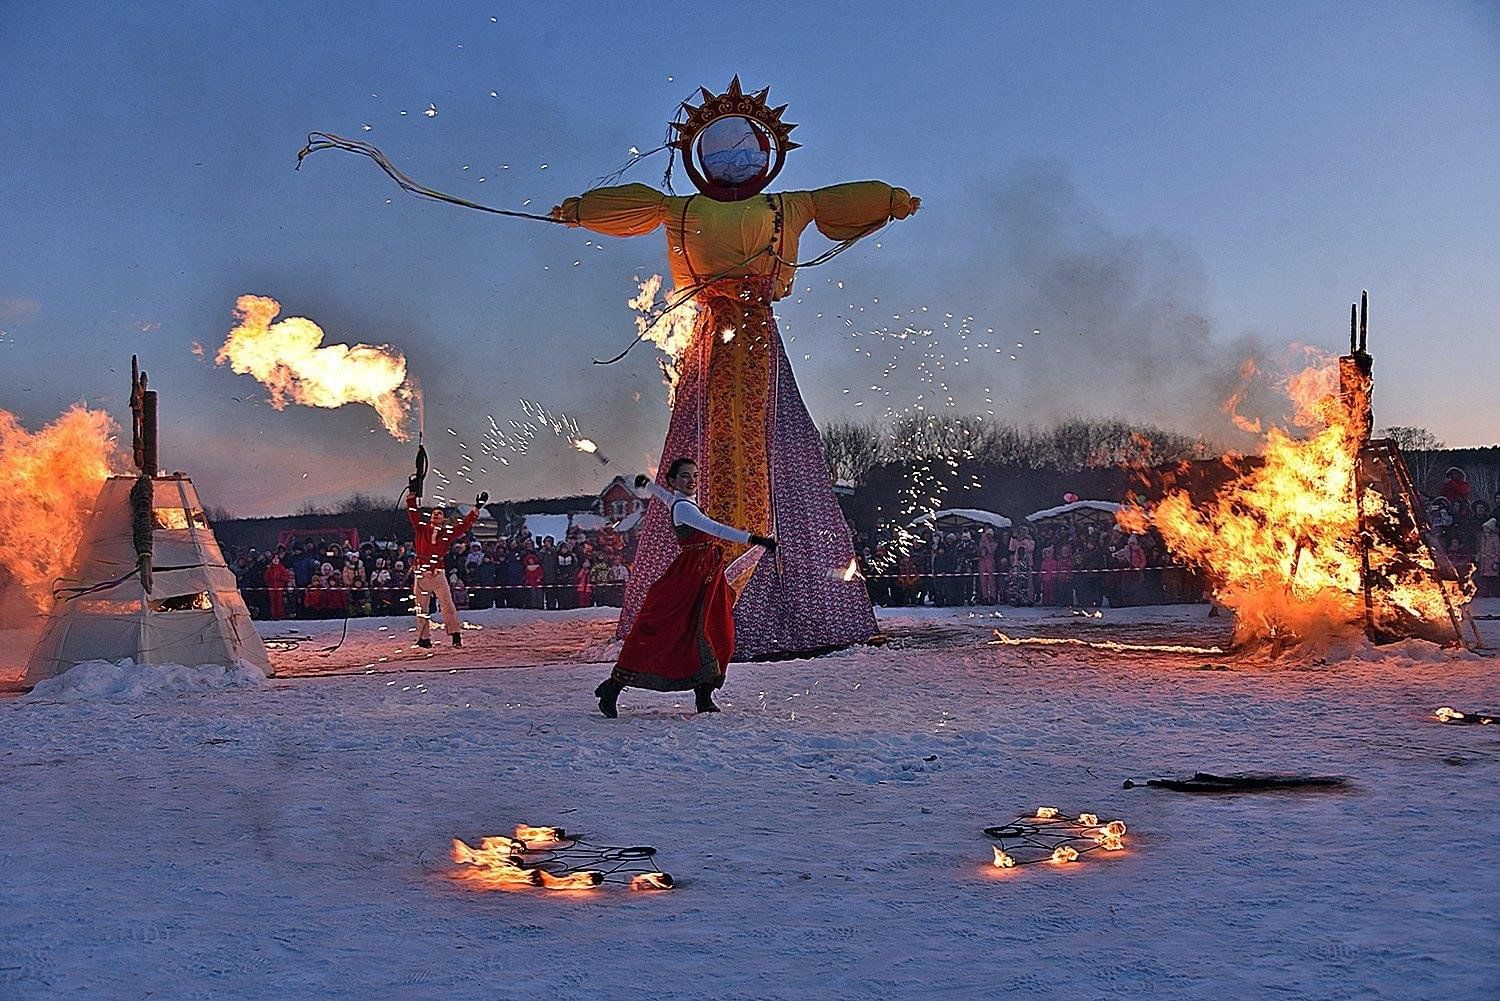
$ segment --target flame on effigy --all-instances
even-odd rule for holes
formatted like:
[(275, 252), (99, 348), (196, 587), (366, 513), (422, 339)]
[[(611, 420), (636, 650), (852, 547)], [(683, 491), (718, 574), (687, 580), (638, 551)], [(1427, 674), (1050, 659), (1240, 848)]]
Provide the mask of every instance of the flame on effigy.
[(637, 312), (636, 321), (638, 336), (653, 344), (668, 357), (660, 362), (664, 377), (669, 389), (669, 396), (674, 391), (679, 378), (678, 365), (693, 337), (696, 318), (696, 305), (690, 298), (684, 299), (681, 293), (669, 294), (657, 301), (663, 282), (661, 275), (653, 275), (640, 282), (637, 295), (628, 301), (628, 305)]

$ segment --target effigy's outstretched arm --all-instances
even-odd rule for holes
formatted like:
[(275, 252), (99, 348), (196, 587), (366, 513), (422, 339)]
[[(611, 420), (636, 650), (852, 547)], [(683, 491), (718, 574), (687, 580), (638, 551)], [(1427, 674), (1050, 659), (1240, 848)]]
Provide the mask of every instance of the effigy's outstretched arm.
[(552, 209), (552, 218), (570, 226), (581, 227), (606, 235), (624, 237), (645, 235), (664, 223), (667, 195), (644, 184), (628, 184), (619, 186), (596, 188), (579, 197), (569, 198)]
[(905, 219), (919, 209), (920, 201), (903, 188), (895, 187), (879, 181), (859, 181), (829, 186), (806, 193), (811, 200), (813, 220), (820, 233), (832, 240), (850, 240), (866, 235), (890, 220)]

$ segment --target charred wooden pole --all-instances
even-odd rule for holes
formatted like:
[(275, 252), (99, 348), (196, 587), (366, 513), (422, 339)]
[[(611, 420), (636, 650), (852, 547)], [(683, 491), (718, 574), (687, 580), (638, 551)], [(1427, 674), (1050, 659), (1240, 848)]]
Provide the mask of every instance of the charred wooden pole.
[(1366, 634), (1373, 638), (1376, 631), (1370, 558), (1371, 536), (1362, 500), (1371, 480), (1369, 465), (1371, 458), (1369, 445), (1373, 430), (1373, 360), (1367, 349), (1368, 293), (1362, 290), (1361, 302), (1358, 308), (1351, 303), (1350, 324), (1350, 353), (1339, 360), (1340, 393), (1343, 404), (1359, 431), (1359, 438), (1356, 445), (1354, 494), (1361, 563), (1361, 583)]
[(154, 482), (158, 467), (157, 440), (157, 393), (149, 390), (147, 374), (140, 370), (137, 357), (132, 355), (131, 409), (132, 413), (132, 456), (137, 469), (137, 479), (130, 493), (133, 544), (137, 557), (137, 568), (143, 590), (148, 596), (152, 591), (153, 540), (155, 527)]

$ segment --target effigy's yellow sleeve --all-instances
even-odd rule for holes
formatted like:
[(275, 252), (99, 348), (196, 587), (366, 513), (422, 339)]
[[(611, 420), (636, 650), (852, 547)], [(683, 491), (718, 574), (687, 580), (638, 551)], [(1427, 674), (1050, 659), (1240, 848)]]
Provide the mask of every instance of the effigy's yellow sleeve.
[(811, 191), (815, 224), (820, 233), (833, 240), (848, 240), (864, 235), (888, 220), (907, 218), (918, 206), (907, 190), (876, 181), (861, 181), (835, 185)]
[(620, 186), (597, 188), (575, 198), (569, 198), (552, 210), (553, 217), (571, 226), (580, 226), (602, 234), (621, 237), (642, 235), (650, 232), (662, 224), (665, 218), (666, 195), (644, 184), (628, 184)]

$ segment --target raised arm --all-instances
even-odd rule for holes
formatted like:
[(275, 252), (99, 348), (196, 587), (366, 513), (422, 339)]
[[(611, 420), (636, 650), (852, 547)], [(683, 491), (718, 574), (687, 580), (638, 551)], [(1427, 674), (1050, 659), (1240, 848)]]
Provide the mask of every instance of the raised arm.
[(675, 499), (675, 495), (660, 485), (652, 481), (647, 481), (644, 485), (650, 495), (669, 508)]
[(671, 509), (673, 524), (689, 527), (729, 542), (744, 544), (751, 542), (751, 533), (728, 526), (709, 518), (692, 501), (684, 499), (675, 499)]
[(812, 202), (813, 220), (820, 233), (832, 240), (846, 240), (865, 235), (890, 219), (905, 219), (920, 208), (920, 199), (912, 197), (906, 189), (891, 186), (879, 181), (859, 181), (830, 186), (808, 192)]
[(552, 210), (552, 217), (570, 226), (583, 227), (602, 234), (621, 237), (635, 236), (649, 233), (664, 222), (666, 197), (662, 192), (643, 184), (629, 184), (620, 186), (596, 188), (579, 197), (566, 199)]
[(470, 511), (462, 520), (454, 533), (454, 538), (461, 537), (470, 531), (476, 521), (482, 510), (481, 506), (475, 506)]
[(419, 506), (416, 498), (412, 493), (408, 493), (406, 499), (407, 513), (409, 522), (413, 529), (420, 527), (421, 521)]

